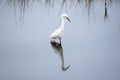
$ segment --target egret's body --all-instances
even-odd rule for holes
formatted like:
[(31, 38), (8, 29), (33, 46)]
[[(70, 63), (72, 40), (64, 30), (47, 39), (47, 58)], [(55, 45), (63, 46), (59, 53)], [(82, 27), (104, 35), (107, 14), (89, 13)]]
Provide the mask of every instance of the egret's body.
[(63, 14), (61, 15), (62, 21), (62, 22), (59, 28), (54, 31), (51, 35), (50, 38), (51, 38), (51, 42), (56, 42), (57, 38), (60, 42), (61, 44), (61, 39), (63, 35), (64, 31), (65, 20), (67, 19), (70, 23), (71, 22), (70, 19), (69, 19), (67, 14)]

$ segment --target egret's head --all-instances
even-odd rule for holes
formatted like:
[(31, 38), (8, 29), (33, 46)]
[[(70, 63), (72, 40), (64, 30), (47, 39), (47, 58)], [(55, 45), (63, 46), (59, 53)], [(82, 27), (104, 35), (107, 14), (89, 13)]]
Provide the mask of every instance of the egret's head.
[(70, 22), (71, 22), (67, 14), (63, 13), (62, 15), (61, 13), (61, 17), (68, 20)]

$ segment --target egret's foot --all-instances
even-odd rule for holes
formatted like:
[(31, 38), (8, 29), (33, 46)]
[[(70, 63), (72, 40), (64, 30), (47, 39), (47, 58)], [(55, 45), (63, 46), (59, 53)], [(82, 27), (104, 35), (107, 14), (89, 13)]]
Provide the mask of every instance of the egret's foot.
[(68, 70), (71, 65), (67, 66), (66, 69), (63, 65), (62, 70), (64, 71)]

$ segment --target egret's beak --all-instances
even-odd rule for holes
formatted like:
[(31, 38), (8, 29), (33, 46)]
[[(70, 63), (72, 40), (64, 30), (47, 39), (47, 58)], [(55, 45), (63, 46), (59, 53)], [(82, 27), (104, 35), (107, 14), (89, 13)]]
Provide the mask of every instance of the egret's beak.
[(71, 20), (67, 17), (66, 18), (71, 24)]

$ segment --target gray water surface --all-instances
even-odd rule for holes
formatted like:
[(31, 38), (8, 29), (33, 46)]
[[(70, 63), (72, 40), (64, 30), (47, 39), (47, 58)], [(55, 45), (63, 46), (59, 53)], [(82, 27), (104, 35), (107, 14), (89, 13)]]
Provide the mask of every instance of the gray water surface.
[[(61, 5), (59, 1), (55, 3), (53, 8), (49, 8), (49, 5), (42, 6), (41, 3), (34, 2), (31, 6), (27, 7), (23, 13), (22, 12), (23, 21), (20, 20), (20, 9), (18, 6), (15, 10), (13, 5), (7, 6), (1, 3), (0, 10), (0, 80), (120, 80), (120, 18), (119, 3), (117, 4), (113, 2), (107, 9), (108, 13), (106, 19), (104, 19), (104, 3), (100, 2), (96, 2), (90, 11), (89, 16), (87, 9), (81, 5), (75, 6), (77, 5), (71, 5), (71, 7), (63, 7), (61, 10)], [(71, 20), (71, 24), (66, 20), (64, 35), (62, 39), (62, 45), (58, 47), (51, 45), (50, 40), (50, 34), (57, 28), (58, 28), (61, 22), (60, 15), (62, 13), (67, 13)], [(62, 66), (64, 62), (64, 67), (70, 66), (67, 70), (63, 70)]]

